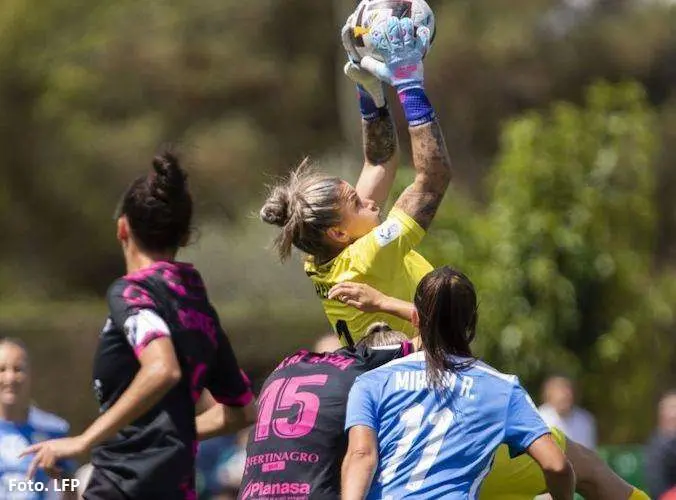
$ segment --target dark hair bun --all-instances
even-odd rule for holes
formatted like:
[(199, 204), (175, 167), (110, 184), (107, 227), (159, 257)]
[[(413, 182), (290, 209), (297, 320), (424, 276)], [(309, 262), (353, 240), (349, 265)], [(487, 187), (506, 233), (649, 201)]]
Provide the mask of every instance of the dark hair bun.
[(169, 150), (154, 158), (152, 164), (155, 174), (152, 178), (152, 189), (153, 193), (157, 198), (169, 201), (182, 198), (186, 191), (187, 179), (187, 175), (180, 165), (178, 157)]
[(119, 214), (127, 217), (137, 244), (146, 251), (174, 251), (188, 243), (190, 234), (193, 208), (192, 198), (187, 183), (187, 175), (180, 166), (177, 156), (169, 150), (153, 158), (152, 162), (153, 170), (146, 175), (137, 178), (125, 192)]
[(283, 227), (289, 222), (289, 209), (290, 199), (288, 189), (284, 186), (278, 186), (273, 189), (260, 212), (260, 216), (263, 221), (269, 224)]

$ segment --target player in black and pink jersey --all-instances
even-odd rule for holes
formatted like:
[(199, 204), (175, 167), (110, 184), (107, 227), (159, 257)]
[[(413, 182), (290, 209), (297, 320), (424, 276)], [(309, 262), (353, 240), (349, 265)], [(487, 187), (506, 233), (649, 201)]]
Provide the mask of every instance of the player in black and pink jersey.
[[(128, 274), (114, 282), (108, 292), (109, 316), (101, 333), (94, 364), (94, 386), (102, 414), (84, 433), (76, 437), (43, 442), (27, 449), (24, 454), (35, 454), (32, 467), (54, 472), (56, 460), (92, 452), (93, 474), (84, 496), (86, 500), (182, 500), (195, 498), (194, 461), (198, 438), (241, 428), (253, 421), (255, 414), (249, 383), (241, 371), (229, 342), (221, 327), (218, 315), (210, 303), (201, 276), (191, 264), (174, 261), (177, 252), (189, 239), (192, 214), (192, 199), (187, 187), (186, 176), (173, 153), (165, 153), (153, 160), (153, 172), (134, 181), (124, 195), (117, 219), (117, 236), (122, 246)], [(196, 406), (206, 388), (205, 400), (212, 401), (211, 407), (195, 420)]]
[(404, 333), (391, 331), (388, 327), (376, 326), (353, 349), (342, 348), (330, 353), (318, 353), (302, 350), (284, 359), (267, 379), (260, 394), (257, 424), (249, 437), (244, 473), (239, 496), (241, 500), (321, 499), (328, 500), (340, 498), (340, 469), (347, 446), (347, 438), (344, 431), (347, 397), (354, 381), (361, 374), (412, 352), (412, 346)]

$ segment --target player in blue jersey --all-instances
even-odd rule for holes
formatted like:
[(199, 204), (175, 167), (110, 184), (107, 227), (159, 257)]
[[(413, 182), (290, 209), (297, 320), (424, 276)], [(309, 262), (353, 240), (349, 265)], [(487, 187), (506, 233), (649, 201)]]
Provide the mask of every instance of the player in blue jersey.
[[(69, 425), (65, 420), (30, 405), (30, 366), (28, 354), (22, 343), (15, 339), (0, 339), (0, 500), (48, 500), (60, 498), (64, 500), (76, 499), (74, 483), (62, 481), (58, 484), (50, 480), (44, 472), (40, 471), (34, 479), (34, 483), (27, 483), (26, 477), (31, 461), (30, 457), (20, 458), (20, 453), (29, 445), (49, 439), (65, 437), (69, 430)], [(57, 464), (62, 478), (69, 478), (75, 469), (73, 462), (62, 461)], [(60, 493), (56, 489), (66, 490)]]
[[(552, 434), (574, 468), (577, 482), (575, 491), (587, 500), (649, 500), (648, 495), (624, 481), (593, 451), (567, 438), (559, 429), (551, 428)], [(510, 460), (507, 446), (500, 446), (492, 468), (481, 488), (480, 500), (530, 500), (546, 490), (544, 478), (538, 466), (525, 454)], [(413, 304), (384, 294), (363, 283), (345, 282), (332, 287), (329, 297), (339, 297), (343, 301), (366, 312), (383, 312), (410, 321), (416, 308)]]
[(380, 498), (387, 499), (420, 498), (477, 499), (484, 479), (490, 470), (497, 448), (504, 443), (509, 447), (512, 457), (527, 452), (542, 469), (550, 495), (556, 500), (573, 499), (575, 477), (571, 466), (515, 376), (502, 374), (473, 357), (469, 344), (474, 339), (478, 316), (476, 295), (471, 281), (461, 273), (444, 266), (423, 277), (416, 291), (413, 323), (420, 334), (423, 351), (389, 363), (357, 378), (348, 398), (346, 428), (349, 432), (349, 446), (343, 466), (342, 489), (344, 499)]

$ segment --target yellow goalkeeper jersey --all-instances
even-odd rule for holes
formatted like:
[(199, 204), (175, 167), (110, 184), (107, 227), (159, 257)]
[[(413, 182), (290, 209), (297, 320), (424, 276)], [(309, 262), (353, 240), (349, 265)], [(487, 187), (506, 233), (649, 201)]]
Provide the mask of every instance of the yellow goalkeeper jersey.
[(412, 302), (415, 290), (421, 279), (434, 268), (422, 256), (413, 250), (421, 241), (425, 234), (425, 230), (409, 216), (401, 210), (394, 208), (389, 214), (387, 220), (367, 234), (344, 249), (337, 257), (322, 265), (316, 265), (310, 257), (305, 264), (305, 270), (322, 302), (323, 308), (330, 323), (339, 335), (344, 346), (349, 342), (338, 330), (338, 320), (344, 320), (351, 336), (355, 343), (362, 338), (367, 327), (375, 321), (385, 321), (393, 328), (413, 337), (414, 331), (410, 322), (385, 313), (364, 313), (339, 301), (328, 299), (328, 292), (335, 284), (347, 281), (366, 283), (387, 295)]

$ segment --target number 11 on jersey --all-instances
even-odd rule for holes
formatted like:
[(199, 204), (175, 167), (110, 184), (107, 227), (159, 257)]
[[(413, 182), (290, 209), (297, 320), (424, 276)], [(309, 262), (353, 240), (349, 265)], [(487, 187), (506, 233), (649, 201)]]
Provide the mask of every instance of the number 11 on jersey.
[(393, 480), (401, 463), (411, 449), (416, 439), (422, 431), (430, 425), (432, 429), (426, 438), (425, 445), (419, 461), (411, 473), (406, 489), (410, 491), (415, 491), (421, 487), (428, 471), (434, 463), (441, 448), (444, 438), (454, 419), (453, 412), (448, 408), (429, 414), (425, 419), (425, 410), (423, 405), (417, 404), (401, 414), (401, 420), (405, 426), (404, 433), (399, 441), (395, 452), (384, 467), (379, 480), (382, 484), (386, 484)]

